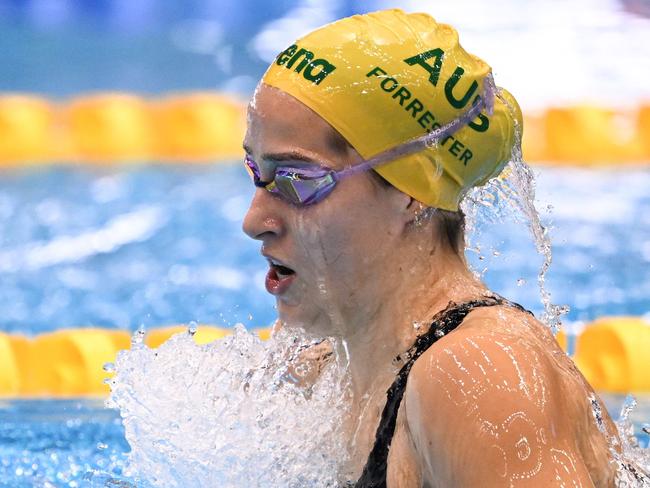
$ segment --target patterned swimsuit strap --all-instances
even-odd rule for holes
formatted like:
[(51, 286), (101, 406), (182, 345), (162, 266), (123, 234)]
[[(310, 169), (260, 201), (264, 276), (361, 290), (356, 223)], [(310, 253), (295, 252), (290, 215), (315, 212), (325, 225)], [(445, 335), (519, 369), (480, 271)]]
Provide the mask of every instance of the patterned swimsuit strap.
[(459, 304), (450, 301), (447, 307), (434, 316), (430, 328), (423, 334), (418, 336), (415, 342), (405, 355), (407, 361), (400, 370), (394, 382), (387, 391), (387, 400), (375, 436), (375, 442), (359, 480), (354, 484), (354, 488), (385, 488), (388, 453), (395, 429), (398, 410), (403, 397), (409, 373), (414, 363), (430, 346), (460, 325), (467, 315), (475, 308), (502, 305), (506, 305), (527, 313), (531, 313), (518, 304), (510, 301), (496, 294), (491, 294), (477, 299)]

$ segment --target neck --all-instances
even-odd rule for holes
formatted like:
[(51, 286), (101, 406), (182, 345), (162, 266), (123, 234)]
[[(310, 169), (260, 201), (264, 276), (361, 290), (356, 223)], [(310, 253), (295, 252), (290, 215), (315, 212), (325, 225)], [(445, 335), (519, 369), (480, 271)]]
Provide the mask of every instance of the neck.
[(463, 259), (451, 252), (438, 252), (431, 254), (417, 250), (409, 261), (418, 273), (413, 273), (409, 270), (393, 270), (385, 291), (378, 302), (366, 307), (360, 307), (358, 313), (345, 322), (351, 324), (348, 332), (344, 337), (349, 355), (353, 394), (360, 399), (367, 395), (373, 395), (383, 402), (383, 394), (394, 379), (395, 371), (394, 359), (406, 352), (413, 344), (417, 336), (427, 331), (433, 316), (445, 308), (451, 301), (458, 303), (469, 300), (486, 293), (486, 289), (467, 268)]

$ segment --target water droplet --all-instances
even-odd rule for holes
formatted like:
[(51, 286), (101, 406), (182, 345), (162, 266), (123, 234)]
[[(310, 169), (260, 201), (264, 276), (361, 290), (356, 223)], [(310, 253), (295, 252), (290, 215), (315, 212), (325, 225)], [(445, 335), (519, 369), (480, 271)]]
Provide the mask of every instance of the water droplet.
[(557, 311), (558, 315), (563, 315), (567, 314), (570, 310), (570, 306), (568, 305), (562, 305), (557, 307)]
[(493, 256), (497, 257), (501, 255), (501, 252), (497, 250), (494, 250), (493, 252)]
[(100, 442), (98, 442), (96, 446), (98, 450), (103, 450), (107, 449), (108, 445), (104, 443)]
[(145, 328), (141, 328), (134, 332), (132, 336), (131, 341), (131, 345), (134, 346), (141, 346), (143, 343), (146, 333), (147, 332), (143, 329)]
[(196, 334), (198, 327), (198, 323), (195, 321), (190, 321), (188, 325), (187, 332), (190, 336), (194, 336)]
[(420, 330), (420, 329), (422, 326), (423, 325), (419, 322), (415, 321), (412, 324), (414, 329), (416, 330)]
[(637, 403), (636, 398), (632, 395), (628, 394), (626, 397), (620, 412), (619, 421), (627, 421), (631, 412), (636, 408)]
[(530, 445), (526, 437), (522, 437), (515, 445), (517, 451), (517, 455), (520, 460), (524, 461), (530, 457), (531, 451)]
[(588, 397), (591, 405), (592, 413), (596, 422), (597, 427), (603, 434), (607, 434), (606, 426), (603, 419), (602, 412), (600, 405), (594, 393), (591, 393)]
[(115, 367), (114, 363), (110, 362), (103, 364), (103, 370), (106, 372), (111, 373), (115, 372)]
[(518, 279), (516, 283), (517, 283), (517, 286), (524, 286), (522, 285), (526, 284), (526, 280), (522, 278)]
[(251, 321), (253, 320), (253, 316), (250, 312), (248, 315), (248, 320)]

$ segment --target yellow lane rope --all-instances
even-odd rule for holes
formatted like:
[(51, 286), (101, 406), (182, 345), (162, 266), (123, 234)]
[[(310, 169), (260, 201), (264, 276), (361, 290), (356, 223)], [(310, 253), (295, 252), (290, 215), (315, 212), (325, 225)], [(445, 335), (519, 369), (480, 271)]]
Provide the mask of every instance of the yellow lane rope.
[[(109, 392), (104, 380), (108, 375), (103, 369), (104, 364), (115, 360), (117, 352), (130, 347), (130, 335), (127, 331), (96, 328), (64, 329), (30, 338), (24, 336), (0, 333), (0, 397), (52, 397), (90, 395), (103, 396)], [(633, 317), (606, 317), (589, 324), (576, 339), (574, 360), (587, 379), (597, 390), (622, 393), (629, 392), (650, 392), (650, 354), (650, 323), (641, 318)], [(157, 347), (174, 334), (187, 331), (185, 325), (150, 329), (144, 343), (151, 348)], [(199, 344), (205, 344), (221, 338), (231, 333), (230, 329), (201, 325), (193, 339)], [(270, 329), (257, 329), (257, 333), (263, 339), (269, 339)], [(561, 332), (557, 339), (566, 350), (567, 337)]]
[[(0, 166), (17, 166), (29, 164), (84, 162), (93, 163), (112, 163), (145, 161), (168, 162), (196, 162), (231, 161), (241, 156), (241, 144), (245, 127), (245, 103), (216, 92), (189, 92), (154, 98), (147, 98), (127, 93), (99, 93), (75, 97), (69, 100), (55, 101), (28, 94), (0, 94)], [(525, 160), (535, 162), (593, 166), (616, 163), (646, 163), (650, 161), (650, 104), (642, 104), (633, 109), (623, 110), (587, 105), (552, 107), (538, 113), (525, 113), (523, 145)]]
[[(109, 391), (103, 380), (109, 375), (103, 370), (103, 365), (114, 361), (118, 351), (131, 348), (131, 334), (124, 330), (96, 328), (80, 328), (78, 329), (63, 329), (29, 338), (21, 335), (0, 333), (0, 397), (21, 397), (97, 395), (106, 395)], [(174, 334), (187, 331), (187, 326), (172, 326), (148, 330), (144, 343), (149, 347), (156, 348)], [(194, 336), (195, 343), (204, 344), (219, 339), (231, 333), (230, 329), (201, 325)], [(269, 329), (261, 329), (256, 331), (260, 338), (267, 339), (270, 333)]]
[(67, 102), (55, 103), (45, 99), (27, 95), (0, 95), (0, 164), (7, 166), (30, 163), (85, 162), (93, 163), (147, 161), (207, 161), (232, 159), (240, 156), (245, 124), (244, 104), (216, 93), (201, 92), (176, 95), (154, 100), (145, 99), (131, 94), (105, 93), (76, 98)]

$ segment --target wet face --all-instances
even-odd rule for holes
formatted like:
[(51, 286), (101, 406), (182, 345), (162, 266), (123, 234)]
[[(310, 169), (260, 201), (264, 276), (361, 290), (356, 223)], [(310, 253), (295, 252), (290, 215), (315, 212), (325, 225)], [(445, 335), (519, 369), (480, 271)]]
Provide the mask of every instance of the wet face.
[[(261, 188), (257, 188), (243, 225), (244, 231), (252, 238), (262, 242), (262, 253), (269, 261), (269, 270), (266, 280), (267, 290), (276, 296), (279, 318), (286, 323), (299, 325), (323, 334), (340, 332), (356, 316), (378, 313), (387, 295), (392, 292), (393, 275), (400, 270), (399, 251), (406, 227), (413, 216), (411, 198), (383, 183), (367, 171), (339, 181), (333, 192), (319, 203), (305, 207), (294, 206)], [(261, 84), (249, 108), (248, 126), (244, 144), (249, 157), (259, 165), (262, 181), (272, 181), (277, 165), (317, 164), (338, 170), (363, 160), (352, 148), (343, 146), (332, 128), (319, 116), (296, 99), (272, 87)]]

